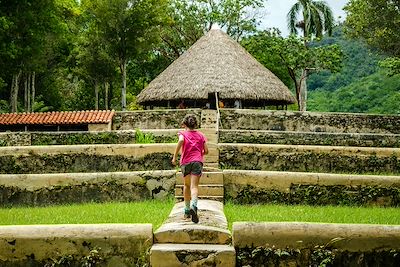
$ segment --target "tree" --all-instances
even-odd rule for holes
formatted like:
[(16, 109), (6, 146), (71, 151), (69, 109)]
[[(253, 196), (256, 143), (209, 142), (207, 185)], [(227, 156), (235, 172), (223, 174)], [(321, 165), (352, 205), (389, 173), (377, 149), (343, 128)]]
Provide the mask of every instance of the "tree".
[(83, 12), (81, 16), (82, 25), (83, 25), (81, 34), (79, 36), (78, 41), (76, 60), (77, 58), (77, 68), (75, 68), (76, 73), (87, 83), (90, 84), (89, 88), (94, 89), (94, 107), (97, 111), (100, 106), (100, 90), (102, 86), (104, 89), (104, 107), (107, 111), (109, 108), (109, 86), (116, 77), (116, 68), (117, 62), (109, 54), (110, 49), (107, 40), (105, 40), (99, 29), (95, 19), (91, 16), (90, 12), (86, 12), (83, 6)]
[[(293, 5), (287, 15), (288, 25), (291, 34), (298, 34), (297, 28), (301, 29), (303, 33), (304, 46), (307, 47), (308, 42), (314, 37), (322, 37), (325, 31), (331, 36), (333, 27), (333, 14), (329, 6), (324, 1), (302, 0), (298, 0), (298, 2)], [(301, 94), (296, 98), (301, 102), (298, 102), (300, 111), (306, 111), (307, 91), (306, 79), (308, 75), (309, 69), (306, 68), (302, 70), (302, 79), (299, 80), (301, 90), (295, 92)], [(300, 21), (298, 18), (300, 15)]]
[[(54, 29), (53, 25), (57, 23), (54, 20), (55, 10), (54, 1), (50, 0), (37, 0), (34, 5), (28, 0), (23, 0), (19, 1), (2, 1), (0, 8), (0, 43), (2, 44), (0, 50), (0, 65), (1, 69), (7, 69), (11, 77), (10, 96), (10, 100), (11, 112), (18, 112), (18, 98), (21, 78), (25, 78), (25, 94), (27, 94), (28, 90), (34, 83), (34, 79), (35, 75), (32, 75), (38, 67), (38, 63), (43, 56), (44, 48), (46, 45), (45, 39)], [(28, 101), (27, 96), (24, 97)]]
[[(1, 96), (4, 98), (9, 97), (10, 101), (10, 108), (12, 112), (16, 112), (22, 109), (18, 106), (21, 95), (21, 84), (23, 87), (23, 91), (25, 106), (25, 111), (32, 111), (38, 96), (36, 88), (40, 81), (43, 73), (48, 73), (53, 71), (55, 61), (59, 61), (59, 54), (55, 51), (61, 48), (57, 46), (64, 37), (66, 30), (65, 23), (72, 12), (72, 9), (77, 6), (76, 0), (39, 0), (35, 1), (27, 0), (15, 1), (7, 0), (0, 3), (0, 69), (3, 70), (1, 74), (8, 90), (9, 94)], [(58, 89), (52, 87), (48, 90), (52, 93)], [(48, 99), (48, 95), (42, 99)]]
[(167, 18), (166, 14), (167, 4), (167, 0), (138, 0), (134, 1), (128, 0), (102, 0), (92, 1), (88, 0), (83, 2), (87, 7), (88, 11), (94, 17), (96, 25), (103, 39), (108, 45), (110, 55), (117, 60), (121, 74), (122, 85), (121, 88), (121, 102), (122, 110), (126, 109), (127, 68), (129, 61), (142, 55), (153, 48), (153, 43), (157, 42), (159, 34), (158, 33), (159, 27), (164, 24)]
[(298, 103), (301, 103), (300, 98), (300, 92), (303, 80), (305, 79), (303, 70), (305, 69), (317, 72), (323, 70), (328, 70), (335, 73), (341, 69), (342, 56), (343, 56), (342, 52), (338, 45), (332, 45), (317, 47), (304, 47), (304, 39), (293, 35), (286, 38), (281, 37), (277, 31), (265, 31), (259, 33), (244, 40), (245, 46), (252, 48), (249, 50), (255, 50), (262, 51), (267, 55), (275, 60), (278, 60), (277, 64), (286, 68), (288, 73), (294, 84)]
[(172, 20), (162, 28), (162, 38), (163, 42), (159, 49), (161, 53), (172, 61), (177, 58), (209, 30), (214, 24), (218, 25), (225, 30), (227, 34), (238, 40), (243, 36), (250, 33), (254, 33), (259, 22), (258, 14), (259, 9), (263, 7), (263, 1), (259, 0), (172, 0), (168, 10)]
[(365, 40), (370, 45), (379, 49), (394, 57), (383, 61), (381, 65), (388, 68), (390, 76), (400, 73), (400, 33), (399, 29), (400, 15), (400, 0), (350, 0), (344, 8), (347, 14), (345, 25), (347, 29), (347, 33), (350, 37), (361, 38)]

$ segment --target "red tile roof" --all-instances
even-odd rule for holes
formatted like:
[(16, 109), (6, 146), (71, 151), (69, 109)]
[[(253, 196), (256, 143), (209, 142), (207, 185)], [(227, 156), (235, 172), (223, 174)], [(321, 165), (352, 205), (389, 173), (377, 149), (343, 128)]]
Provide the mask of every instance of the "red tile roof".
[(111, 122), (113, 117), (115, 114), (115, 110), (98, 110), (94, 111), (93, 110), (89, 111), (78, 111), (56, 112), (34, 113), (16, 113), (0, 114), (0, 125), (49, 125), (53, 124), (57, 125), (74, 124), (105, 124)]

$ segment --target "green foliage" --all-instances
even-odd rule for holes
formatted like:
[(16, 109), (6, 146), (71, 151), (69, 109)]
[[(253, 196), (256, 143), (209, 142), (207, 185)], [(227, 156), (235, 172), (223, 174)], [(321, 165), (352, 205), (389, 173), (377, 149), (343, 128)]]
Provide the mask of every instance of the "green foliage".
[(0, 100), (0, 113), (5, 113), (9, 112), (9, 106), (8, 101), (4, 100)]
[(127, 96), (127, 102), (129, 103), (128, 106), (128, 110), (132, 111), (133, 110), (143, 110), (143, 106), (142, 106), (137, 103), (137, 99), (136, 96), (133, 95), (128, 93)]
[(378, 69), (378, 63), (383, 57), (376, 52), (372, 50), (365, 44), (362, 41), (346, 38), (343, 33), (343, 26), (339, 26), (335, 27), (332, 36), (326, 36), (321, 40), (312, 42), (310, 45), (314, 47), (329, 45), (334, 44), (340, 46), (343, 52), (343, 60), (342, 64), (343, 66), (340, 72), (331, 73), (327, 71), (323, 71), (316, 73), (311, 71), (311, 74), (307, 80), (308, 90), (312, 91), (317, 89), (331, 92), (348, 85), (376, 72)]
[(264, 33), (262, 34), (260, 33), (254, 36), (243, 38), (241, 45), (255, 58), (263, 65), (275, 74), (287, 87), (292, 88), (294, 87), (294, 83), (290, 76), (288, 72), (287, 67), (281, 64), (282, 60), (279, 54), (267, 51), (266, 50), (270, 43), (268, 39), (269, 37), (269, 33)]
[(300, 103), (300, 90), (303, 70), (311, 70), (316, 71), (327, 70), (334, 72), (341, 70), (342, 52), (339, 46), (335, 44), (318, 47), (306, 47), (304, 44), (304, 39), (292, 35), (287, 38), (281, 37), (277, 31), (264, 31), (248, 38), (243, 41), (244, 46), (257, 55), (262, 53), (268, 58), (275, 60), (275, 64), (281, 66), (277, 69), (282, 72), (285, 68), (288, 75), (292, 81), (296, 90), (297, 101)]
[[(400, 80), (399, 75), (397, 74), (399, 67), (397, 58), (385, 58), (376, 51), (372, 50), (360, 40), (356, 40), (346, 39), (343, 33), (343, 26), (335, 27), (333, 36), (324, 38), (321, 42), (315, 42), (311, 44), (314, 46), (329, 44), (338, 44), (342, 47), (344, 54), (343, 68), (340, 72), (331, 74), (326, 72), (314, 73), (308, 78), (309, 91), (308, 110), (313, 111), (336, 112), (352, 112), (369, 113), (392, 114), (399, 114), (400, 112), (397, 102), (400, 100), (400, 90), (399, 86)], [(386, 72), (380, 71), (379, 66), (386, 67)]]
[(308, 106), (310, 111), (341, 112), (373, 113), (378, 114), (400, 114), (400, 108), (398, 104), (400, 100), (400, 76), (399, 74), (389, 77), (380, 71), (376, 73), (354, 82), (347, 86), (339, 88), (335, 91), (315, 90), (317, 91), (310, 92)]
[[(288, 21), (288, 26), (291, 34), (297, 34), (297, 28), (301, 28), (303, 32), (303, 37), (310, 39), (314, 36), (318, 37), (322, 37), (323, 33), (326, 32), (331, 36), (333, 25), (333, 15), (332, 11), (326, 2), (322, 1), (304, 0), (299, 0), (292, 6), (287, 15)], [(301, 15), (300, 19), (297, 19), (300, 13)]]
[(379, 63), (381, 67), (386, 68), (388, 76), (393, 76), (397, 74), (400, 74), (400, 58), (398, 57), (389, 57), (391, 58), (387, 58)]
[(400, 34), (399, 30), (400, 14), (400, 1), (374, 0), (350, 0), (344, 8), (347, 14), (345, 25), (346, 25), (348, 34), (353, 37), (362, 38), (369, 44), (395, 56), (400, 56)]
[[(153, 45), (159, 40), (159, 30), (161, 25), (165, 24), (168, 18), (166, 13), (167, 5), (167, 0), (141, 0), (137, 1), (121, 0), (98, 0), (96, 1), (88, 0), (83, 2), (83, 5), (87, 7), (88, 16), (94, 17), (94, 24), (96, 28), (94, 33), (99, 35), (100, 44), (106, 41), (108, 53), (110, 57), (115, 59), (116, 65), (120, 70), (122, 84), (121, 89), (121, 106), (124, 111), (126, 107), (126, 93), (127, 65), (129, 61), (143, 56), (153, 49)], [(97, 69), (96, 63), (95, 68)]]
[(155, 143), (154, 136), (150, 133), (143, 133), (140, 129), (136, 129), (135, 135), (136, 141), (136, 143), (141, 144), (146, 144)]
[(213, 24), (217, 24), (222, 28), (226, 30), (227, 34), (238, 40), (243, 36), (252, 33), (256, 31), (256, 27), (260, 22), (258, 15), (259, 11), (263, 6), (263, 1), (257, 0), (212, 0), (208, 1), (200, 0), (172, 0), (168, 10), (171, 21), (162, 28), (162, 43), (158, 49), (160, 53), (166, 56), (171, 60), (176, 59), (209, 30), (210, 30)]

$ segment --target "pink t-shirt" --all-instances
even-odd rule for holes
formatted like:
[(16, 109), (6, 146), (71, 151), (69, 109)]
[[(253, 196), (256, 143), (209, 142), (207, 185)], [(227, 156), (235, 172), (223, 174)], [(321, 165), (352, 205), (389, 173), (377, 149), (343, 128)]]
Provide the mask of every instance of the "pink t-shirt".
[(190, 131), (182, 131), (178, 132), (178, 137), (179, 135), (183, 136), (184, 140), (182, 147), (182, 152), (180, 161), (180, 165), (184, 165), (194, 161), (203, 162), (204, 145), (206, 141), (205, 137), (201, 132), (193, 130), (188, 130)]

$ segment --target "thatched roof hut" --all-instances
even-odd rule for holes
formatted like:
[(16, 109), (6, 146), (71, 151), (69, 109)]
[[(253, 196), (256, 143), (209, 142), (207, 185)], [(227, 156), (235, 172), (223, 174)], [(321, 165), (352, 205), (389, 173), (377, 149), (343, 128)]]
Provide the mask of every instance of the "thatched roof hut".
[(295, 98), (281, 80), (254, 58), (238, 43), (221, 30), (212, 29), (176, 60), (148, 85), (138, 96), (138, 102), (145, 105), (164, 106), (175, 106), (182, 100), (191, 103), (187, 106), (204, 106), (217, 91), (220, 100), (232, 102), (240, 99), (244, 106), (287, 105), (295, 102)]

